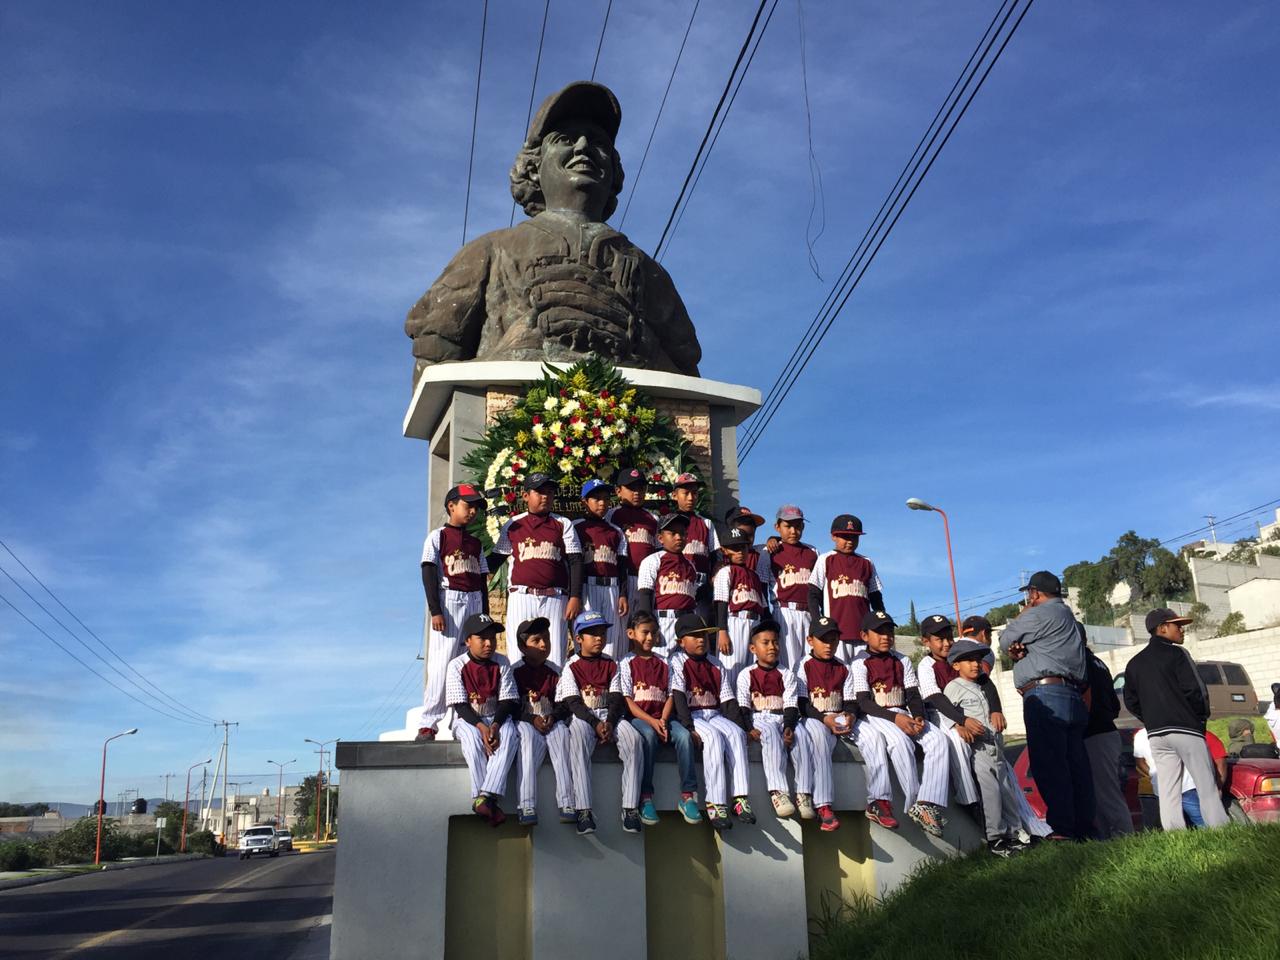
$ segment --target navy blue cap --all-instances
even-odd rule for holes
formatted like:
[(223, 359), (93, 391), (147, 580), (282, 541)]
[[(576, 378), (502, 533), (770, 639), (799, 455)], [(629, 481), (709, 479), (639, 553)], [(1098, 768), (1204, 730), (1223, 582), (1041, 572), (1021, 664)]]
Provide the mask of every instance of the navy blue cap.
[(896, 627), (896, 624), (890, 615), (882, 611), (870, 610), (864, 616), (861, 625), (863, 631), (879, 632)]
[(535, 472), (527, 475), (524, 482), (524, 490), (529, 491), (537, 490), (543, 487), (549, 485), (558, 487), (556, 480), (546, 473), (542, 472)]

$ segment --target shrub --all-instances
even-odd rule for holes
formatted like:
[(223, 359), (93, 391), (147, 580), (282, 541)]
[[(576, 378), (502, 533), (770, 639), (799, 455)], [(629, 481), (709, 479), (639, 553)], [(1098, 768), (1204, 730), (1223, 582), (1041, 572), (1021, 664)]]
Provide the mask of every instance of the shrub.
[(40, 842), (24, 840), (18, 840), (9, 842), (0, 842), (0, 871), (20, 871), (42, 866), (46, 863), (44, 847)]
[(215, 856), (222, 856), (225, 852), (225, 847), (217, 842), (215, 836), (212, 831), (205, 830), (189, 834), (187, 838), (187, 853), (203, 853)]
[(1244, 632), (1247, 629), (1242, 612), (1237, 611), (1229, 614), (1222, 622), (1216, 634), (1217, 637), (1225, 637)]
[[(94, 861), (97, 835), (97, 819), (93, 816), (87, 816), (78, 820), (69, 828), (47, 839), (47, 861), (49, 865), (87, 863)], [(115, 821), (104, 819), (102, 829), (101, 860), (119, 860), (124, 841)]]

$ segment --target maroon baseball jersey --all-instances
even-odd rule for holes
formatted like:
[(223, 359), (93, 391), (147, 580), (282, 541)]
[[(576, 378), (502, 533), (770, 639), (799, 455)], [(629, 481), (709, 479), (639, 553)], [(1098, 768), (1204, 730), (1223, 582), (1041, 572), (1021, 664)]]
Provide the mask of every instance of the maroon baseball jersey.
[(757, 664), (748, 669), (747, 688), (750, 708), (754, 711), (780, 712), (784, 709), (785, 704), (784, 673), (776, 668), (766, 668)]
[(784, 543), (777, 552), (770, 557), (770, 561), (774, 577), (776, 597), (780, 604), (798, 604), (801, 609), (807, 608), (809, 582), (818, 556), (815, 549), (805, 544), (789, 545)]
[(565, 589), (568, 585), (567, 555), (581, 552), (572, 524), (565, 518), (555, 514), (541, 514), (522, 513), (513, 518), (502, 528), (494, 551), (511, 556), (510, 584), (516, 586)]
[(880, 581), (872, 561), (858, 554), (846, 555), (831, 550), (818, 558), (811, 582), (823, 589), (826, 614), (838, 623), (842, 640), (853, 641), (860, 639), (862, 619), (870, 609), (869, 593), (881, 591)]
[(422, 562), (435, 565), (439, 571), (442, 586), (448, 589), (467, 592), (484, 591), (487, 568), (481, 541), (464, 528), (447, 524), (430, 532), (424, 547)]
[(652, 589), (654, 594), (654, 608), (660, 610), (693, 610), (696, 605), (698, 575), (694, 565), (689, 558), (682, 554), (664, 550), (647, 558), (642, 565), (638, 574), (637, 590)]
[[(865, 675), (865, 682), (878, 706), (892, 708), (904, 707), (907, 682), (903, 657), (892, 650), (884, 654), (873, 654), (869, 652), (860, 655), (855, 662), (861, 662)], [(861, 671), (855, 667), (855, 685), (862, 690), (862, 679), (858, 675)]]
[(670, 680), (669, 667), (666, 660), (657, 656), (631, 656), (624, 663), (622, 686), (624, 695), (629, 696), (641, 710), (653, 717), (660, 719), (669, 693)]
[(607, 695), (618, 669), (618, 663), (605, 655), (588, 658), (579, 656), (571, 660), (567, 668), (571, 670), (577, 687), (585, 704), (589, 709), (597, 711), (607, 709)]
[(939, 691), (944, 690), (950, 681), (958, 678), (958, 674), (954, 667), (944, 659), (940, 660), (930, 657)]
[(482, 716), (492, 716), (496, 710), (501, 688), (501, 665), (495, 660), (478, 660), (468, 656), (461, 669), (461, 681), (471, 707)]
[(512, 670), (524, 711), (530, 716), (547, 718), (553, 716), (556, 686), (559, 680), (559, 675), (554, 666), (547, 662), (535, 665), (522, 661)]
[(690, 657), (681, 657), (687, 702), (690, 710), (709, 709), (719, 709), (723, 682), (721, 669), (709, 658)]
[(825, 660), (810, 656), (802, 661), (801, 667), (807, 696), (814, 708), (821, 713), (838, 713), (845, 710), (844, 697), (849, 674), (848, 668), (836, 659)]
[(593, 517), (589, 517), (576, 521), (574, 528), (584, 556), (584, 576), (615, 579), (619, 576), (618, 555), (620, 550), (624, 551), (622, 531), (611, 522)]
[(745, 566), (727, 565), (720, 568), (716, 573), (713, 581), (714, 601), (727, 603), (730, 614), (747, 613), (762, 615), (768, 612), (764, 588), (754, 569)]
[(626, 540), (631, 571), (637, 571), (645, 558), (659, 549), (657, 541), (657, 520), (648, 510), (626, 504), (622, 504), (610, 510), (605, 518), (621, 529)]
[(710, 569), (711, 553), (717, 548), (718, 543), (714, 529), (706, 519), (695, 512), (683, 514), (688, 520), (688, 525), (683, 552), (689, 558), (700, 575), (706, 576)]

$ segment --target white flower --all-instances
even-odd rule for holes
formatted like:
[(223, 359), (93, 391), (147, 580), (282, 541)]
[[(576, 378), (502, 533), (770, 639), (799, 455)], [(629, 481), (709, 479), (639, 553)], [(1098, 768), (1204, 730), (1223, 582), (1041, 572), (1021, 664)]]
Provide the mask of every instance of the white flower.
[(624, 422), (619, 422), (616, 426), (616, 432), (621, 435), (627, 433), (627, 426)]
[(609, 445), (608, 450), (610, 454), (617, 454), (621, 452), (623, 448), (621, 443), (615, 441)]
[(562, 433), (564, 424), (558, 420), (551, 424), (550, 429), (551, 434), (558, 436)]
[(572, 433), (575, 435), (580, 435), (584, 433), (586, 429), (586, 424), (580, 420), (570, 424)]
[(564, 458), (559, 461), (558, 465), (561, 471), (566, 474), (571, 473), (575, 465), (573, 461), (567, 458)]
[(506, 466), (502, 471), (502, 475), (507, 478), (513, 477), (515, 472), (512, 466)]
[(613, 436), (615, 431), (613, 427), (607, 425), (600, 427), (602, 440), (609, 440)]
[(498, 539), (500, 531), (500, 524), (497, 516), (493, 514), (489, 514), (486, 518), (486, 529), (491, 541), (496, 542)]
[(601, 447), (595, 443), (586, 448), (587, 454), (594, 457), (600, 455), (601, 451)]
[(495, 457), (486, 475), (486, 479), (485, 484), (486, 488), (494, 486), (496, 482), (499, 472), (514, 450), (509, 447), (500, 451)]
[(543, 405), (545, 410), (550, 411), (556, 410), (558, 403), (557, 398), (548, 396)]
[(578, 400), (566, 400), (562, 406), (560, 411), (562, 415), (571, 415), (582, 407)]
[(545, 427), (541, 424), (535, 424), (532, 428), (532, 433), (535, 438), (540, 441), (544, 438), (545, 432)]
[(619, 402), (618, 407), (619, 413), (626, 414), (628, 410), (628, 404), (624, 402)]
[(594, 427), (601, 427), (603, 423), (602, 418), (596, 417), (591, 420), (591, 425)]
[(573, 457), (578, 460), (581, 460), (584, 455), (584, 451), (582, 447), (572, 447), (571, 452)]

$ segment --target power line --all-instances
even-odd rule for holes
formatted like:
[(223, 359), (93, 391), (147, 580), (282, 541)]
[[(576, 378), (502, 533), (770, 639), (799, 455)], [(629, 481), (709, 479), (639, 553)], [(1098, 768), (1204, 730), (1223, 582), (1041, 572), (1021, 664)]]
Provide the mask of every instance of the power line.
[(654, 259), (659, 259), (660, 249), (665, 241), (692, 180), (722, 109), (728, 97), (739, 67), (742, 63), (768, 0), (761, 0), (747, 35), (744, 40), (697, 151), (692, 164), (686, 176), (658, 243), (654, 249)]
[(606, 11), (600, 34), (590, 79), (594, 82), (607, 27), (612, 6), (612, 0), (608, 0)]
[(381, 698), (366, 722), (357, 728), (360, 733), (375, 728), (378, 721), (386, 712), (388, 706), (394, 702), (407, 677), (416, 666), (419, 661), (415, 657), (408, 665), (398, 679), (392, 686), (390, 691)]
[[(540, 66), (549, 14), (550, 0), (545, 0), (544, 8), (535, 63), (525, 124), (522, 133), (522, 139), (526, 136), (530, 125), (538, 78), (540, 70)], [(513, 225), (517, 204), (513, 197), (509, 223), (509, 227)]]
[(695, 0), (692, 10), (659, 107), (645, 147), (639, 167), (632, 184), (619, 226), (620, 233), (625, 223), (631, 202), (634, 197), (659, 123), (696, 15), (700, 4), (701, 0)]
[[(163, 698), (162, 702), (166, 708), (175, 708), (202, 722), (213, 723), (213, 719), (196, 711), (166, 692), (135, 668), (89, 627), (35, 574), (4, 540), (0, 538), (0, 545), (19, 565), (33, 581), (37, 584), (86, 632), (132, 673)], [(0, 565), (0, 570), (51, 618), (70, 635), (88, 649), (124, 679), (148, 696), (155, 696), (141, 688), (136, 682), (125, 676), (116, 668), (90, 648), (73, 632), (28, 592)]]
[[(806, 226), (805, 238), (810, 268), (820, 282), (822, 279), (814, 247), (825, 231), (825, 199), (820, 168), (813, 145), (812, 120), (807, 75), (806, 31), (803, 0), (797, 0), (796, 4), (799, 32), (799, 46), (808, 148), (808, 159), (811, 177), (811, 205)], [(815, 212), (819, 209), (819, 196), (822, 196), (821, 207), (822, 222), (816, 235), (810, 236)]]
[[(983, 61), (1016, 8), (1018, 0), (1013, 0), (995, 31), (991, 36), (976, 63), (970, 58), (973, 68), (961, 89), (961, 93), (947, 109), (941, 126), (933, 133), (923, 153), (916, 159), (905, 180), (882, 208), (883, 216), (868, 231), (859, 247), (864, 252), (860, 258), (857, 249), (847, 268), (843, 287), (837, 285), (827, 302), (831, 304), (824, 321), (820, 313), (816, 320), (820, 325), (815, 336), (807, 344), (802, 340), (797, 352), (800, 358), (792, 366), (793, 372), (780, 391), (770, 391), (775, 395), (768, 410), (758, 410), (752, 422), (748, 438), (740, 455), (740, 461), (747, 457), (793, 387), (855, 290), (953, 134), (1034, 2), (1028, 0), (957, 113), (954, 120), (950, 118), (969, 84), (978, 73)], [(925, 158), (936, 141), (937, 145), (925, 163)], [(852, 273), (852, 266), (860, 260), (856, 273)], [(913, 176), (915, 180), (907, 190)], [(905, 191), (905, 198), (898, 202)]]
[(483, 0), (482, 25), (473, 111), (473, 117), (468, 165), (466, 190), (464, 204), (464, 220), (462, 234), (462, 244), (466, 244), (467, 227), (469, 211), (469, 199), (471, 187), (478, 116), (478, 108), (484, 57), (485, 37), (487, 26), (487, 16), (488, 0)]

